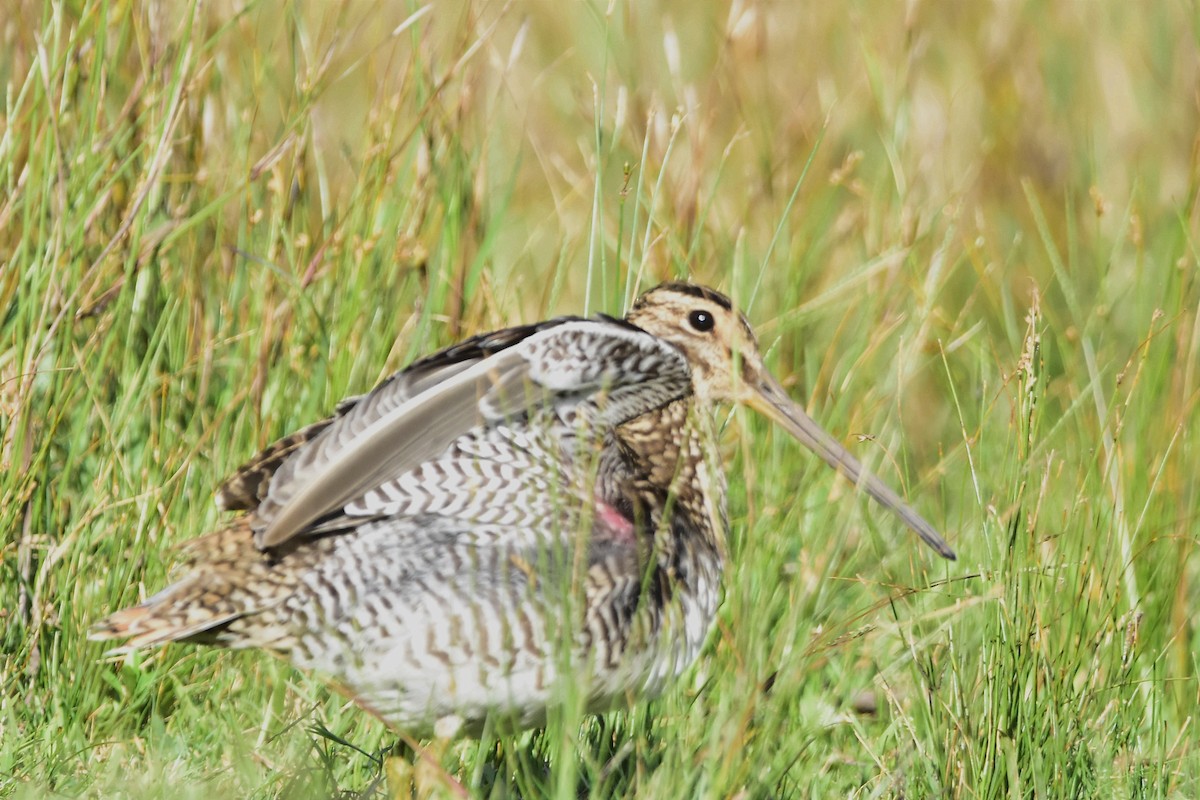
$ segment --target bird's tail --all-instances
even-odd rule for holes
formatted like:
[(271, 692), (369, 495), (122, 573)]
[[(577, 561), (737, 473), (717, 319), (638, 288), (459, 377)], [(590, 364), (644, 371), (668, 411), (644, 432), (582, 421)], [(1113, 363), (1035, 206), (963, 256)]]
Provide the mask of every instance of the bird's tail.
[(124, 640), (124, 645), (109, 652), (117, 654), (144, 647), (179, 641), (216, 644), (228, 647), (262, 647), (278, 650), (287, 650), (288, 632), (271, 610), (295, 590), (295, 570), (280, 569), (278, 555), (261, 552), (255, 547), (248, 515), (235, 520), (226, 527), (190, 542), (185, 547), (185, 570), (182, 578), (138, 605), (120, 610), (94, 624), (88, 634), (91, 640)]

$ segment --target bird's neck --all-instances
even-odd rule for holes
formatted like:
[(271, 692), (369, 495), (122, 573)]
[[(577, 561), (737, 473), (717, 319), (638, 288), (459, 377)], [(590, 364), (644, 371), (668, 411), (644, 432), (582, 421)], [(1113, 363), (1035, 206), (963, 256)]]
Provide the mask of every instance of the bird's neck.
[(670, 404), (620, 426), (616, 432), (628, 466), (635, 476), (626, 490), (634, 504), (643, 534), (651, 537), (642, 553), (648, 560), (641, 563), (651, 601), (642, 605), (640, 614), (651, 621), (648, 628), (662, 632), (655, 647), (661, 650), (642, 686), (648, 695), (658, 694), (669, 678), (680, 675), (694, 661), (709, 635), (720, 599), (720, 585), (726, 549), (725, 481), (719, 462), (715, 420), (708, 409), (696, 407), (688, 398)]
[(712, 557), (718, 565), (723, 559), (727, 523), (724, 474), (721, 469), (714, 417), (707, 409), (697, 408), (691, 398), (683, 398), (620, 425), (617, 435), (636, 476), (632, 488), (635, 502), (654, 531), (655, 547), (661, 563), (664, 557), (677, 557), (676, 549), (686, 547), (697, 556)]

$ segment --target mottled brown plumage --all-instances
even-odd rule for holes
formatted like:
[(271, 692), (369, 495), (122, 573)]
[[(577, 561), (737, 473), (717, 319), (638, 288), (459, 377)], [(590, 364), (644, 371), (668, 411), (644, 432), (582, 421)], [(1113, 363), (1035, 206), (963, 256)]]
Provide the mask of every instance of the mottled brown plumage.
[(668, 283), (641, 296), (626, 318), (560, 318), (476, 337), (411, 365), (367, 394), (344, 401), (333, 415), (275, 443), (238, 470), (217, 492), (222, 508), (243, 512), (225, 527), (188, 545), (182, 579), (138, 606), (117, 612), (93, 628), (94, 639), (125, 639), (127, 648), (179, 641), (262, 648), (328, 676), (389, 724), (414, 734), (478, 729), (490, 713), (518, 727), (538, 724), (567, 681), (584, 689), (589, 709), (605, 709), (631, 696), (654, 696), (692, 663), (703, 645), (717, 608), (726, 530), (725, 485), (715, 445), (715, 405), (742, 401), (766, 413), (899, 516), (948, 559), (954, 555), (933, 529), (798, 408), (764, 369), (752, 331), (725, 296), (703, 287)]

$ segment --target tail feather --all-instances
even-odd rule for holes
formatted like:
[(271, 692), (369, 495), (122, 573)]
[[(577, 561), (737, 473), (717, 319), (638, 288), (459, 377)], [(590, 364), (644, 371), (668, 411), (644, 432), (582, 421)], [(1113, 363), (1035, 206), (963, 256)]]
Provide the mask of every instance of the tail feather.
[(125, 640), (124, 644), (106, 651), (106, 655), (122, 655), (135, 650), (176, 641), (189, 640), (214, 628), (225, 625), (240, 615), (212, 616), (188, 625), (175, 615), (163, 611), (154, 597), (142, 604), (121, 610), (94, 624), (87, 635), (93, 641)]
[(262, 647), (278, 650), (287, 649), (288, 630), (271, 610), (294, 592), (299, 569), (311, 563), (311, 556), (319, 555), (319, 543), (297, 543), (290, 553), (265, 553), (255, 548), (248, 516), (243, 516), (226, 527), (188, 543), (184, 550), (187, 575), (136, 606), (122, 609), (96, 623), (88, 633), (91, 640), (125, 640), (125, 644), (109, 652), (115, 654), (175, 641), (219, 644), (228, 647)]

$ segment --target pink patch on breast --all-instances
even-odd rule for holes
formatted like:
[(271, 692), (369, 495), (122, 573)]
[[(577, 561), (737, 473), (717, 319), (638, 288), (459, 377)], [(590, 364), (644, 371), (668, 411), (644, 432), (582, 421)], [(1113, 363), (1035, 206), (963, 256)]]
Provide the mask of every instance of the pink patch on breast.
[(601, 500), (596, 499), (595, 521), (600, 531), (619, 541), (631, 542), (635, 540), (633, 522), (615, 507)]

